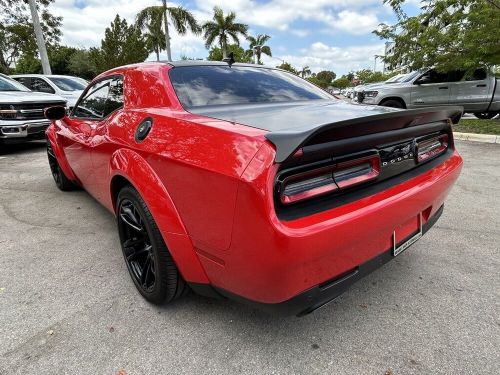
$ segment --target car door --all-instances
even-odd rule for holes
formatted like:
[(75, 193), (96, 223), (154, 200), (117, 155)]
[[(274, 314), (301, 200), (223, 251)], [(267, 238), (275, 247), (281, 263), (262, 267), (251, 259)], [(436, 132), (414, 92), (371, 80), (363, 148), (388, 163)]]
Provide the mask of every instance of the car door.
[(109, 91), (109, 86), (112, 79), (107, 79), (97, 82), (88, 88), (69, 116), (61, 121), (61, 128), (58, 134), (58, 141), (61, 145), (71, 168), (84, 187), (92, 194), (93, 186), (94, 169), (92, 164), (91, 149), (92, 140), (96, 129), (105, 117), (105, 106)]
[(482, 68), (480, 68), (470, 72), (461, 72), (461, 74), (456, 74), (454, 79), (450, 84), (451, 93), (450, 94), (450, 104), (463, 106), (466, 112), (481, 111), (486, 110), (489, 104), (492, 95), (490, 92), (492, 86), (486, 70)]
[(91, 141), (93, 170), (94, 171), (92, 183), (92, 188), (95, 192), (94, 197), (108, 207), (110, 202), (105, 201), (109, 198), (109, 166), (111, 157), (117, 146), (109, 141), (109, 126), (120, 123), (121, 110), (124, 106), (123, 85), (123, 77), (117, 74), (110, 82), (109, 87), (109, 91), (104, 110), (105, 118), (100, 122), (97, 125)]
[(449, 105), (449, 100), (450, 90), (448, 82), (448, 74), (439, 72), (433, 69), (431, 69), (416, 79), (413, 83), (411, 91), (411, 107), (424, 107), (444, 105)]

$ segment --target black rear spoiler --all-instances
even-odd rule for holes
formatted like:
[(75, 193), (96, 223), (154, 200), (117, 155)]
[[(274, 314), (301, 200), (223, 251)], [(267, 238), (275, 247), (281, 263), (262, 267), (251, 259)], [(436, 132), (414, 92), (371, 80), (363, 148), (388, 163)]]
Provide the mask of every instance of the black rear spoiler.
[(342, 139), (406, 128), (427, 124), (446, 121), (450, 118), (455, 124), (459, 121), (463, 113), (463, 108), (456, 106), (451, 106), (447, 107), (432, 107), (428, 108), (397, 111), (379, 114), (330, 123), (323, 123), (303, 131), (279, 131), (266, 134), (266, 138), (276, 146), (276, 153), (275, 162), (281, 163), (294, 153), (302, 146), (314, 139), (315, 143), (322, 143), (321, 136), (325, 135), (324, 143), (336, 139)]

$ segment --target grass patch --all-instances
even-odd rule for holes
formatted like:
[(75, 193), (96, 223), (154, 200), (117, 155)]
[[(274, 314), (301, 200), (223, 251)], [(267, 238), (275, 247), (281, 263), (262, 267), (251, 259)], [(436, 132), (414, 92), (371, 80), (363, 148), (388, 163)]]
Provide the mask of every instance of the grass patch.
[(470, 133), (483, 134), (487, 134), (500, 135), (500, 119), (483, 120), (477, 119), (461, 119), (460, 123), (453, 126), (453, 130), (457, 132)]

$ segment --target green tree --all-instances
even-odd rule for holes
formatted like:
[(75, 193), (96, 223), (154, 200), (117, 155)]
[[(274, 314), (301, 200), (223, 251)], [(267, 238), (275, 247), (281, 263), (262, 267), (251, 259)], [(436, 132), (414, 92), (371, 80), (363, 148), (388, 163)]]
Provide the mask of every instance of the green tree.
[[(146, 44), (150, 52), (155, 52), (158, 61), (160, 51), (167, 49), (166, 38), (170, 39), (170, 35), (166, 35), (162, 27), (162, 22), (164, 22), (166, 16), (168, 24), (172, 25), (179, 35), (184, 35), (189, 30), (196, 34), (201, 33), (201, 28), (198, 24), (193, 14), (184, 8), (179, 6), (166, 7), (167, 11), (165, 15), (163, 6), (150, 6), (140, 11), (136, 17), (136, 23), (139, 29), (145, 32)], [(167, 51), (167, 56), (171, 55), (170, 51)], [(170, 23), (168, 20), (170, 17)]]
[[(235, 62), (246, 63), (252, 63), (252, 56), (249, 52), (244, 50), (243, 48), (238, 45), (234, 44), (228, 44), (227, 47), (227, 52), (228, 54), (232, 52)], [(209, 54), (207, 60), (214, 61), (222, 61), (223, 57), (223, 51), (219, 48), (214, 46), (209, 50)]]
[(272, 53), (270, 47), (265, 44), (271, 37), (266, 34), (260, 34), (255, 37), (249, 36), (246, 38), (249, 43), (249, 53), (253, 55), (255, 53), (257, 60), (257, 64), (262, 64), (261, 59), (261, 55), (264, 54), (272, 58)]
[(121, 19), (119, 15), (116, 15), (115, 19), (105, 31), (105, 37), (101, 42), (101, 48), (91, 48), (89, 52), (96, 66), (98, 71), (104, 71), (118, 66), (135, 63), (142, 62), (147, 58), (149, 54), (144, 37), (139, 29), (134, 25), (129, 25), (125, 19)]
[(280, 65), (276, 66), (276, 68), (284, 70), (292, 73), (298, 75), (298, 71), (289, 63), (284, 61)]
[(236, 12), (231, 12), (225, 16), (222, 9), (216, 6), (214, 10), (213, 20), (204, 23), (202, 27), (206, 47), (208, 50), (217, 39), (218, 43), (222, 52), (223, 58), (227, 58), (228, 54), (227, 48), (229, 39), (230, 37), (234, 43), (239, 46), (239, 36), (245, 37), (247, 36), (248, 26), (244, 24), (236, 22)]
[(68, 67), (70, 74), (90, 80), (94, 78), (99, 72), (94, 59), (89, 51), (84, 49), (80, 49), (75, 52), (71, 57), (69, 61)]
[(332, 82), (336, 77), (336, 73), (332, 72), (334, 71), (329, 71), (325, 70), (317, 73), (315, 76), (319, 84), (318, 85), (324, 88), (326, 88), (329, 86), (331, 86)]
[(351, 80), (349, 80), (347, 76), (343, 76), (337, 79), (332, 82), (332, 86), (335, 87), (343, 89), (351, 86)]
[[(38, 55), (38, 53), (31, 16), (27, 1), (21, 0), (0, 0), (0, 71), (8, 72), (10, 66), (17, 61), (21, 56), (30, 55), (34, 58)], [(41, 25), (44, 38), (48, 47), (59, 44), (61, 33), (60, 29), (62, 18), (53, 16), (49, 11), (49, 6), (55, 0), (37, 0), (37, 5), (39, 9)], [(31, 58), (25, 57), (24, 60), (27, 61)]]
[(409, 17), (404, 11), (402, 7), (406, 0), (383, 0), (386, 4), (390, 5), (398, 16), (398, 22), (394, 25), (381, 24), (378, 30), (373, 32), (381, 38), (390, 40), (395, 43), (394, 53), (384, 57), (384, 61), (393, 66), (399, 64), (405, 65), (411, 69), (419, 69), (431, 66), (443, 71), (458, 69), (473, 69), (479, 66), (491, 66), (500, 64), (500, 45), (499, 41), (500, 19), (500, 1), (496, 0), (428, 0), (422, 1), (421, 12), (416, 16)]

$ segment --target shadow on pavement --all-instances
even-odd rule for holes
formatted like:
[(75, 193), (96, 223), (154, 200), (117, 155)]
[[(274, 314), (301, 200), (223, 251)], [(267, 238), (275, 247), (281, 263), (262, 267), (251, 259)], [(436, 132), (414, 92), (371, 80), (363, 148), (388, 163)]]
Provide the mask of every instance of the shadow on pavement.
[(19, 154), (34, 151), (40, 151), (46, 147), (46, 140), (41, 140), (39, 141), (33, 141), (24, 143), (14, 144), (0, 144), (0, 155)]

